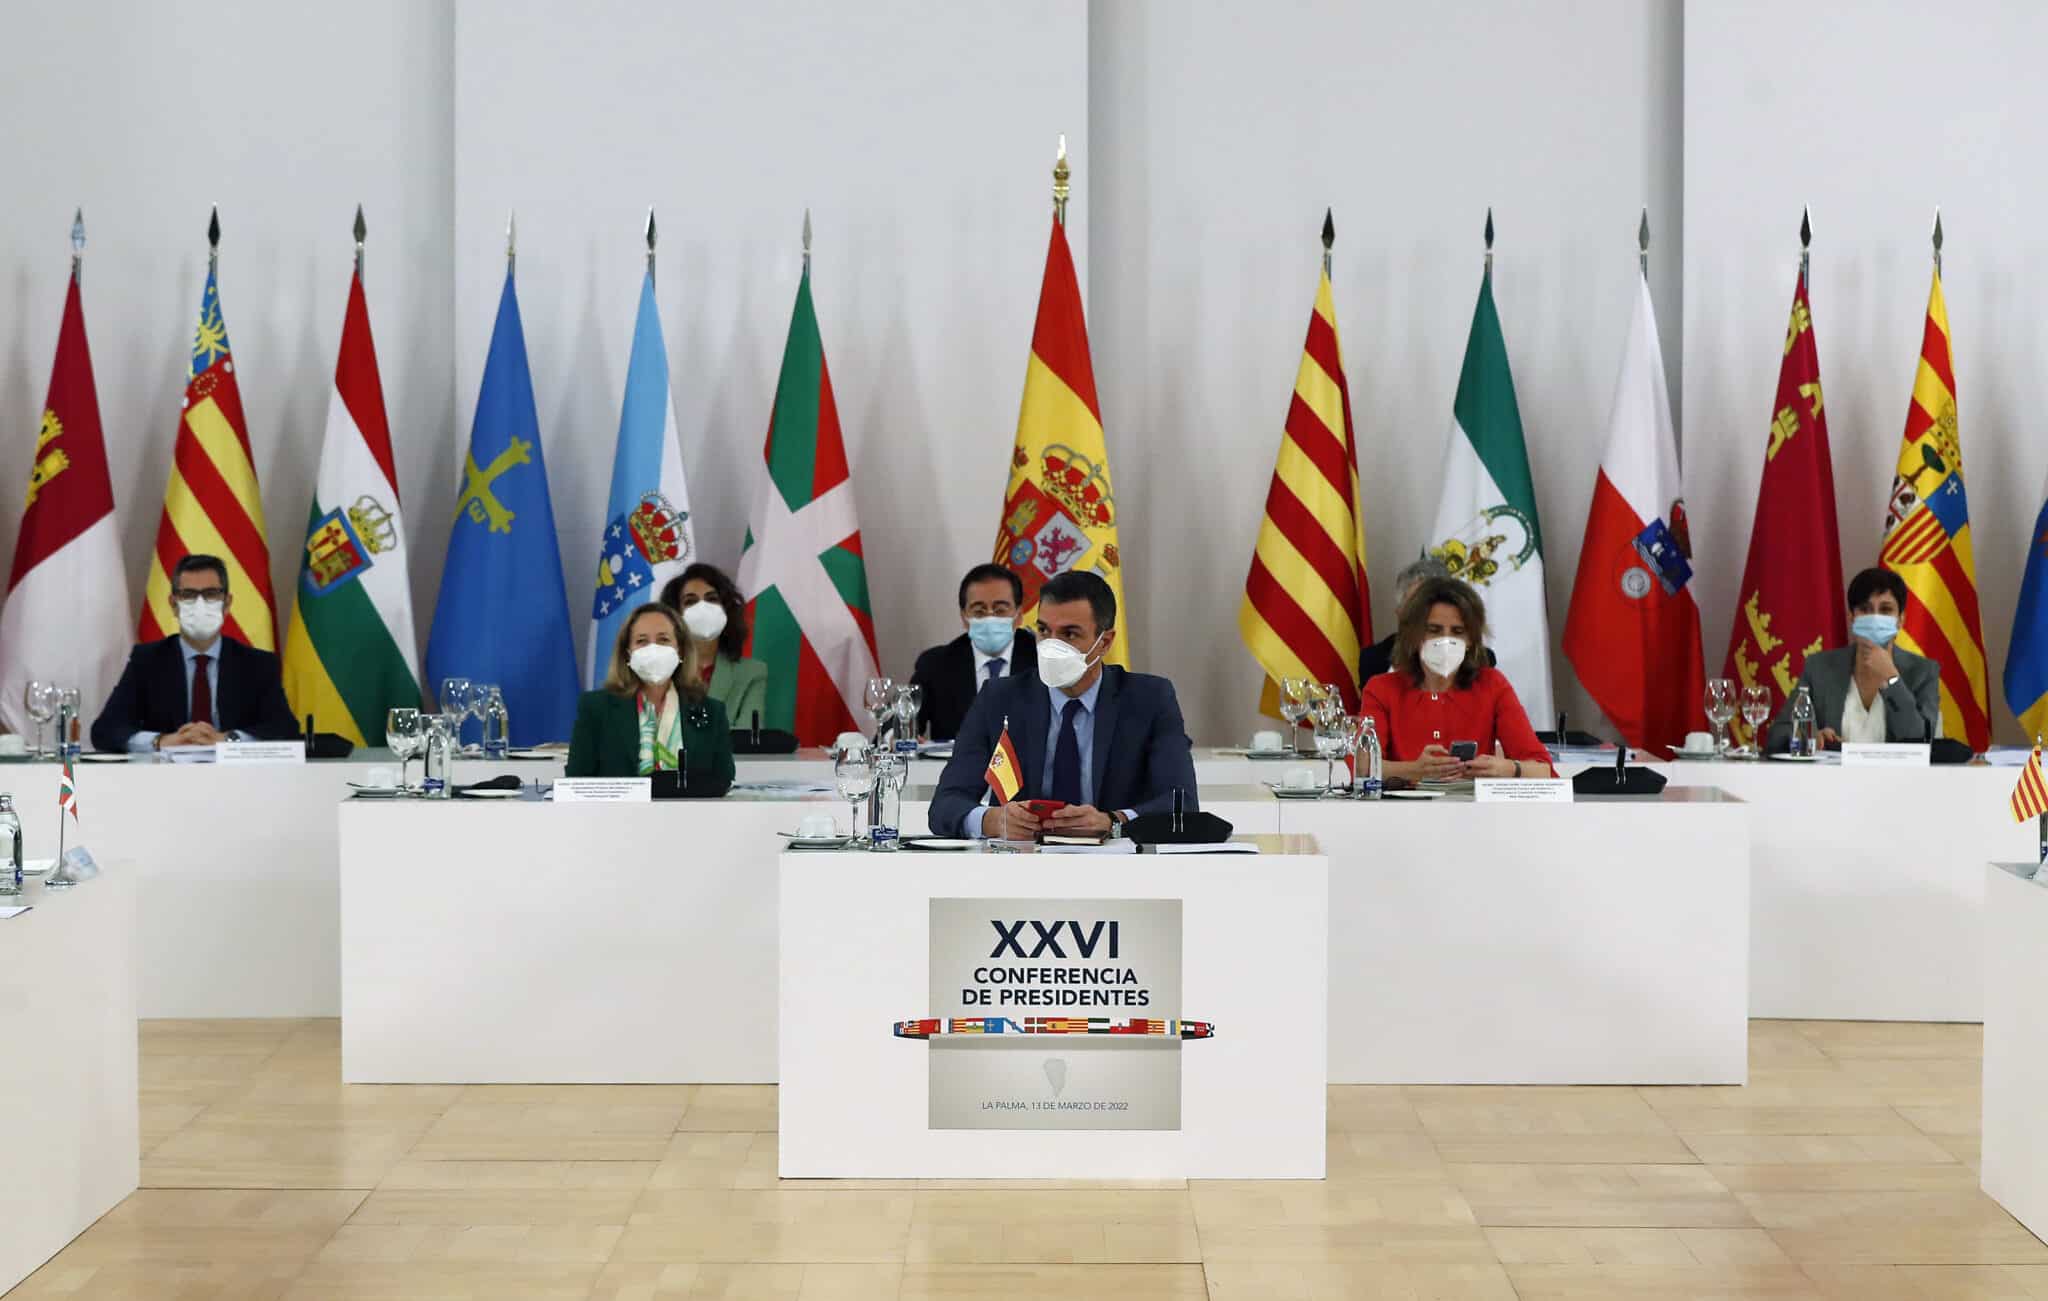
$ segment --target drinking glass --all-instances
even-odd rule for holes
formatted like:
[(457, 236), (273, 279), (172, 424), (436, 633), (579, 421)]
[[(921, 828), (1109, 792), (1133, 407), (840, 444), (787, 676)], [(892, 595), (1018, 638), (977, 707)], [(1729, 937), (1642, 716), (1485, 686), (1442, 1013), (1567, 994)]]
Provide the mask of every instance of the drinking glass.
[(394, 707), (387, 711), (386, 744), (401, 764), (399, 789), (402, 794), (409, 789), (406, 779), (407, 767), (411, 758), (418, 753), (424, 738), (421, 714), (417, 708)]
[(1341, 699), (1330, 693), (1318, 699), (1313, 715), (1314, 726), (1313, 733), (1317, 756), (1326, 760), (1325, 798), (1330, 797), (1334, 790), (1334, 762), (1347, 755), (1348, 735), (1347, 716), (1342, 707)]
[(863, 851), (869, 847), (859, 832), (859, 813), (861, 806), (873, 792), (876, 775), (866, 749), (849, 749), (841, 753), (835, 761), (834, 768), (835, 784), (840, 797), (848, 801), (850, 806), (850, 830), (853, 835), (846, 848)]
[(1764, 737), (1764, 729), (1771, 715), (1771, 693), (1766, 685), (1745, 686), (1741, 693), (1741, 715), (1749, 730), (1749, 740), (1740, 757), (1756, 759), (1761, 756)]
[(900, 740), (915, 740), (922, 701), (922, 686), (917, 684), (906, 684), (896, 690), (893, 705), (897, 722), (897, 735)]
[(84, 724), (80, 717), (82, 699), (79, 687), (63, 687), (57, 690), (58, 716), (61, 721), (68, 717), (69, 723), (60, 726), (61, 735), (57, 738), (58, 751), (66, 758), (77, 758), (81, 747), (77, 737)]
[(1288, 744), (1298, 755), (1300, 751), (1299, 726), (1309, 712), (1311, 700), (1310, 689), (1313, 684), (1302, 678), (1285, 678), (1280, 682), (1279, 699), (1279, 714), (1288, 725)]
[(25, 687), (24, 702), (28, 715), (36, 725), (35, 757), (50, 758), (54, 752), (46, 741), (47, 728), (55, 717), (58, 704), (58, 689), (54, 684), (41, 681), (30, 681)]
[(1726, 758), (1729, 748), (1728, 724), (1736, 715), (1736, 683), (1726, 677), (1710, 679), (1707, 685), (1705, 699), (1705, 713), (1713, 729), (1715, 754), (1717, 758)]
[(481, 755), (484, 749), (482, 742), (488, 734), (488, 724), (487, 709), (491, 694), (497, 688), (479, 681), (472, 681), (466, 695), (466, 716), (475, 719), (479, 726), (479, 741), (463, 748), (465, 754)]
[(459, 748), (461, 725), (469, 710), (471, 683), (466, 677), (451, 677), (444, 679), (438, 701), (438, 712), (447, 723), (453, 744)]
[(868, 678), (865, 686), (864, 701), (865, 707), (872, 717), (878, 730), (893, 708), (894, 680), (886, 675)]

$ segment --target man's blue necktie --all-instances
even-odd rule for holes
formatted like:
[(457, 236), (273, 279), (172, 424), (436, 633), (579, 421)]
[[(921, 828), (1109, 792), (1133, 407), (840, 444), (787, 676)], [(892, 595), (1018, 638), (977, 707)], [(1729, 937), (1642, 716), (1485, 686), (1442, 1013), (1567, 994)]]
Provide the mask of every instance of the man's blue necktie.
[(1000, 657), (989, 661), (986, 666), (986, 672), (983, 686), (994, 681), (1004, 673), (1006, 661)]
[(1084, 803), (1082, 787), (1080, 750), (1076, 728), (1076, 721), (1084, 706), (1079, 699), (1069, 699), (1063, 708), (1061, 725), (1055, 749), (1051, 798), (1070, 804)]

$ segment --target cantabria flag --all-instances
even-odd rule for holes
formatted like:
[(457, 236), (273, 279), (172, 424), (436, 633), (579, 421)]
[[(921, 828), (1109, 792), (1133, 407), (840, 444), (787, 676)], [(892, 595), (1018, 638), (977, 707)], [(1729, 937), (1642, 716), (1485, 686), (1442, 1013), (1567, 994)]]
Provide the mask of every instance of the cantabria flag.
[(1480, 288), (1456, 395), (1441, 477), (1442, 489), (1428, 552), (1444, 561), (1454, 575), (1475, 586), (1485, 601), (1490, 645), (1528, 715), (1540, 723), (1553, 713), (1541, 529), (1512, 377), (1492, 292), (1490, 264)]
[(877, 673), (875, 636), (850, 473), (811, 294), (809, 258), (806, 254), (764, 449), (765, 464), (741, 557), (739, 584), (748, 601), (752, 658), (766, 662), (769, 672), (763, 727), (793, 732), (802, 745), (824, 745), (864, 717), (865, 680)]
[(351, 282), (317, 480), (301, 561), (301, 573), (283, 661), (283, 684), (296, 716), (313, 715), (318, 730), (342, 734), (359, 745), (384, 745), (387, 710), (420, 705), (416, 638), (410, 598), (406, 544), (391, 443), (360, 269)]

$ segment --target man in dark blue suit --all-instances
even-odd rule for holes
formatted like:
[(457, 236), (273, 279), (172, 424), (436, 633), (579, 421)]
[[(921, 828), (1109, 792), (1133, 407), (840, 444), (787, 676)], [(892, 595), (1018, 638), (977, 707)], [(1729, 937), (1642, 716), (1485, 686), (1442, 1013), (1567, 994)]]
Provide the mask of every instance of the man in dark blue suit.
[[(966, 717), (929, 809), (930, 827), (937, 835), (1030, 837), (1040, 830), (1057, 833), (1106, 833), (1133, 816), (1171, 809), (1175, 791), (1183, 793), (1186, 809), (1196, 809), (1196, 778), (1190, 744), (1173, 687), (1165, 678), (1102, 665), (1115, 638), (1116, 601), (1107, 583), (1093, 573), (1069, 571), (1047, 582), (1038, 595), (1037, 676), (1000, 678), (979, 692)], [(1007, 809), (983, 806), (986, 767), (1006, 725), (1018, 755), (1021, 787)], [(1041, 822), (1023, 803), (1033, 799), (1062, 800), (1066, 805)]]

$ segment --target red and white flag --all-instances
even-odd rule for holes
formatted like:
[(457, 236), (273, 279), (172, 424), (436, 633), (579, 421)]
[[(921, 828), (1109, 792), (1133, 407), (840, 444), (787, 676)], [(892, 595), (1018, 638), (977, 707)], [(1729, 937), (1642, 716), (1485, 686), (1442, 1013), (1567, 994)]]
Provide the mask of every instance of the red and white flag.
[(1699, 611), (1692, 586), (1691, 547), (1670, 404), (1648, 282), (1639, 278), (1637, 299), (1612, 406), (1607, 447), (1597, 477), (1564, 633), (1563, 649), (1583, 686), (1624, 740), (1633, 747), (1668, 751), (1704, 720), (1704, 675)]
[(75, 268), (68, 289), (46, 403), (43, 408), (4, 610), (0, 608), (0, 720), (10, 732), (29, 734), (33, 726), (23, 702), (26, 683), (38, 680), (81, 689), (81, 718), (94, 719), (121, 672), (134, 641), (126, 581), (116, 530), (113, 497)]

